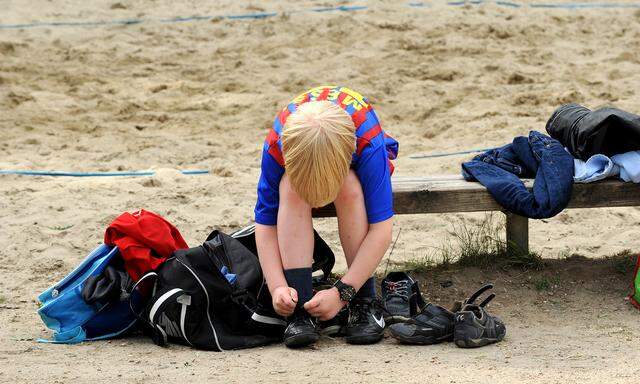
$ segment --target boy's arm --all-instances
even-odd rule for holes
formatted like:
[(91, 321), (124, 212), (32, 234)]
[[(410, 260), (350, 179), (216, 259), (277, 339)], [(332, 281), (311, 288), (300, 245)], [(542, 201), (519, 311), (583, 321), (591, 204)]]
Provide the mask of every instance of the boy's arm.
[(370, 146), (365, 148), (360, 156), (356, 171), (362, 187), (369, 224), (368, 231), (352, 263), (342, 281), (358, 290), (373, 273), (382, 259), (391, 241), (392, 235), (393, 209), (393, 197), (391, 181), (391, 172), (387, 150), (383, 144), (376, 147)]
[(393, 218), (390, 218), (381, 222), (370, 224), (368, 232), (347, 272), (341, 280), (346, 284), (353, 286), (357, 291), (370, 278), (378, 266), (391, 243)]
[[(371, 277), (384, 255), (391, 242), (392, 234), (393, 210), (393, 198), (388, 155), (384, 146), (368, 147), (364, 150), (355, 169), (363, 189), (369, 224), (368, 231), (356, 254), (354, 259), (346, 274), (341, 280), (358, 291), (367, 279)], [(340, 301), (338, 290), (334, 288), (318, 292), (313, 299), (305, 304), (307, 311), (322, 320), (327, 320), (333, 317), (345, 303)]]
[[(347, 273), (341, 280), (345, 283), (352, 286), (358, 291), (367, 279), (371, 277), (385, 253), (391, 241), (392, 233), (392, 218), (376, 223), (370, 224), (369, 229)], [(304, 308), (313, 316), (317, 317), (321, 320), (328, 320), (334, 317), (338, 312), (346, 303), (341, 301), (337, 288), (333, 287), (330, 289), (319, 291), (313, 298), (304, 305)]]
[(265, 225), (256, 223), (255, 233), (258, 256), (267, 285), (271, 293), (277, 288), (288, 285), (284, 276), (277, 238), (277, 226)]
[(277, 226), (273, 226), (256, 223), (256, 228), (255, 232), (258, 255), (261, 266), (267, 285), (272, 297), (272, 304), (276, 312), (283, 316), (288, 316), (292, 314), (296, 307), (298, 299), (296, 290), (288, 286), (287, 282), (284, 276), (279, 249), (277, 237)]
[(281, 286), (287, 286), (283, 271), (277, 236), (277, 218), (279, 203), (279, 185), (285, 171), (269, 153), (269, 144), (265, 143), (262, 154), (261, 171), (257, 189), (257, 201), (255, 211), (255, 215), (256, 227), (255, 232), (258, 255), (265, 279), (271, 294), (273, 295), (275, 289)]

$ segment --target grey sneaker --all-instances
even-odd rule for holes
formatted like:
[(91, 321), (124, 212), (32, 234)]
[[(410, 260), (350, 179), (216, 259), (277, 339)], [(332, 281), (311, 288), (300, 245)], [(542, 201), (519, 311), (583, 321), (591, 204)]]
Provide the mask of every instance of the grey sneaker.
[(418, 307), (424, 306), (417, 282), (404, 272), (390, 272), (381, 282), (382, 299), (384, 304), (385, 311), (385, 321), (390, 324), (401, 322), (405, 322), (418, 313)]
[(455, 313), (454, 337), (454, 341), (457, 346), (463, 348), (473, 348), (483, 346), (501, 341), (506, 336), (506, 328), (503, 321), (499, 317), (488, 314), (484, 307), (495, 297), (495, 294), (491, 294), (479, 304), (475, 304), (475, 300), (484, 292), (492, 288), (494, 285), (488, 284), (481, 288), (462, 304), (462, 309)]
[(452, 340), (454, 332), (454, 324), (455, 314), (452, 312), (440, 306), (429, 303), (425, 306), (420, 313), (413, 317), (405, 323), (397, 323), (390, 326), (389, 329), (391, 336), (403, 343), (410, 344), (429, 345)]

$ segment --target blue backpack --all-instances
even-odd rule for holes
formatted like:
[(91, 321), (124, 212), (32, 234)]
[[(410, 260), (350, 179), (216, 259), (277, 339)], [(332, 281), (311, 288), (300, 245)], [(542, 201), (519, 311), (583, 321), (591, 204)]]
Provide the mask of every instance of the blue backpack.
[(84, 341), (97, 340), (111, 338), (121, 335), (135, 326), (138, 318), (131, 309), (142, 307), (142, 297), (135, 289), (129, 299), (112, 301), (105, 304), (88, 304), (83, 298), (81, 292), (88, 277), (100, 275), (115, 256), (119, 255), (118, 248), (103, 244), (92, 251), (73, 272), (38, 296), (41, 305), (38, 312), (46, 326), (53, 331), (53, 339), (38, 341), (45, 342), (72, 344)]

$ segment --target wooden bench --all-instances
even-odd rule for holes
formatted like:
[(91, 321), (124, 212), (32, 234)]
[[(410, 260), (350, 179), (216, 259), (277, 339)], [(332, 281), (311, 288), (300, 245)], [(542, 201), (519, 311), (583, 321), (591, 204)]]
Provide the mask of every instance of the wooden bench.
[[(394, 210), (398, 214), (448, 213), (457, 212), (501, 211), (506, 214), (506, 237), (508, 245), (517, 247), (524, 252), (528, 252), (528, 219), (524, 217), (507, 212), (493, 199), (484, 186), (476, 182), (467, 182), (461, 176), (454, 175), (450, 176), (422, 177), (397, 177), (392, 179), (394, 194)], [(574, 185), (572, 197), (568, 208), (624, 207), (633, 206), (640, 206), (640, 184), (626, 183), (615, 180), (606, 180), (600, 182)], [(332, 205), (314, 211), (314, 217), (330, 217), (335, 216), (335, 209)], [(526, 186), (531, 189), (534, 180), (524, 180)]]

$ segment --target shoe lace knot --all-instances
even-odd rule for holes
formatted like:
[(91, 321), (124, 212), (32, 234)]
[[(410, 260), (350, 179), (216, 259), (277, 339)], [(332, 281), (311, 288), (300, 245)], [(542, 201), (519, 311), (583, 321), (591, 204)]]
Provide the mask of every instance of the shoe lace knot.
[(386, 297), (397, 297), (401, 298), (405, 300), (409, 300), (410, 292), (410, 285), (409, 281), (405, 280), (395, 281), (386, 281), (384, 282), (387, 293)]

